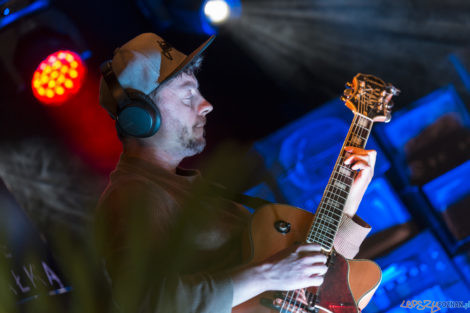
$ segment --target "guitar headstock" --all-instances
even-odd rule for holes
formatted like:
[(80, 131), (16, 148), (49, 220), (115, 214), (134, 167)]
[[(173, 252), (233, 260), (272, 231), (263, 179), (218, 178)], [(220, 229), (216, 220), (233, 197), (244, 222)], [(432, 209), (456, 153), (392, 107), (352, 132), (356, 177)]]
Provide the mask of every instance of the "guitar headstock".
[(389, 122), (391, 119), (391, 110), (393, 106), (392, 97), (399, 94), (400, 90), (395, 87), (372, 75), (358, 73), (353, 79), (352, 82), (345, 83), (347, 88), (344, 92), (344, 96), (341, 97), (347, 107), (353, 111), (361, 114), (371, 119), (375, 122)]

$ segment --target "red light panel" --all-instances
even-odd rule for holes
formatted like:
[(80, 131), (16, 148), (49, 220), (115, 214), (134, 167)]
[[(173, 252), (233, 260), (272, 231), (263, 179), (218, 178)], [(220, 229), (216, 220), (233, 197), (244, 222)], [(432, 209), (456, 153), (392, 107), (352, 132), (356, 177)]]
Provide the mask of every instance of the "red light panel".
[(86, 69), (79, 55), (71, 51), (65, 50), (61, 50), (50, 55), (40, 63), (33, 75), (32, 84), (32, 89), (35, 96), (39, 101), (46, 105), (56, 106), (62, 104), (79, 91), (83, 83), (85, 75)]

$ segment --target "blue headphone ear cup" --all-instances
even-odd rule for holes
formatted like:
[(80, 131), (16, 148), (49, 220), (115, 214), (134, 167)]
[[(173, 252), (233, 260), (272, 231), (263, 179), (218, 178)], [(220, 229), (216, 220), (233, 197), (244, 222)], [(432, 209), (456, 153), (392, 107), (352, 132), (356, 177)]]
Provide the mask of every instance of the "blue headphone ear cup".
[(161, 117), (158, 109), (150, 97), (140, 92), (127, 92), (128, 96), (132, 102), (121, 110), (118, 115), (117, 122), (120, 129), (126, 134), (135, 137), (143, 138), (152, 136), (157, 132), (161, 124)]

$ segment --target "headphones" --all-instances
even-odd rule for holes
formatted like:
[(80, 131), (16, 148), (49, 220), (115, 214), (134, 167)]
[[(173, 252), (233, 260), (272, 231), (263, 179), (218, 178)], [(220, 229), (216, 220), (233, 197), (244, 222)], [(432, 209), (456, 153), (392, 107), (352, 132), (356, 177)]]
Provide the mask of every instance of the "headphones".
[(111, 61), (108, 61), (99, 66), (104, 80), (113, 98), (117, 104), (117, 112), (115, 117), (116, 123), (116, 128), (126, 135), (141, 138), (150, 137), (156, 133), (160, 127), (161, 123), (161, 116), (159, 111), (153, 100), (147, 95), (139, 91), (133, 90), (134, 91), (125, 90), (120, 84), (113, 70)]

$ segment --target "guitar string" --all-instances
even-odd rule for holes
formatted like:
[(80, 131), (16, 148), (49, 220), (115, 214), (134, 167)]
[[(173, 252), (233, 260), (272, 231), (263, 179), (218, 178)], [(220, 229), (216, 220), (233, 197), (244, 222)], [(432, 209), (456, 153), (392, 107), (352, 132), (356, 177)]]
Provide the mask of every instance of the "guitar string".
[[(360, 146), (364, 147), (368, 137), (370, 133), (370, 128), (371, 124), (368, 123), (367, 119), (362, 118), (361, 116), (357, 114), (359, 122), (355, 123), (350, 136), (349, 140), (345, 140), (347, 145)], [(326, 196), (340, 205), (346, 204), (341, 201), (337, 201), (341, 198), (345, 200), (343, 196), (334, 190), (340, 190), (334, 186), (329, 182), (326, 189)], [(327, 231), (329, 227), (333, 232), (335, 232), (333, 228), (327, 224), (321, 222), (322, 219), (319, 219), (320, 223)], [(353, 139), (358, 137), (362, 140), (361, 144), (357, 144), (357, 141)], [(330, 214), (327, 216), (331, 217), (331, 214), (336, 214), (334, 213), (337, 209), (336, 207), (334, 211), (330, 209)], [(348, 195), (349, 190), (338, 191), (343, 192)], [(336, 173), (332, 176), (333, 180), (336, 180)], [(321, 209), (327, 209), (329, 208), (321, 205)], [(361, 124), (366, 124), (366, 127), (361, 126)], [(343, 159), (341, 155), (340, 161), (343, 162)], [(345, 176), (349, 179), (352, 177)], [(320, 232), (325, 234), (325, 231)], [(325, 210), (318, 210), (322, 212)], [(332, 226), (337, 226), (336, 224)], [(330, 239), (326, 241), (331, 241)]]
[[(341, 176), (350, 179), (350, 177), (339, 174), (340, 176), (336, 175), (338, 171), (335, 171), (332, 176), (329, 183), (328, 182), (326, 196), (336, 202), (340, 205), (345, 205), (333, 197), (339, 195), (333, 190), (328, 190), (328, 186), (333, 186), (331, 180), (337, 180), (338, 178), (344, 183), (348, 184), (351, 182), (346, 182), (340, 178)], [(323, 202), (320, 206), (319, 215), (320, 217), (323, 214), (335, 220), (334, 215), (341, 216), (334, 211), (328, 210), (327, 204)], [(351, 136), (348, 136), (346, 140), (346, 146), (351, 142), (351, 137), (357, 132), (358, 124), (355, 117), (352, 129), (350, 133)], [(322, 231), (320, 232), (325, 234), (328, 233), (319, 228), (319, 225), (323, 226), (326, 229), (331, 229), (331, 226), (326, 225), (325, 223), (321, 223), (321, 217), (317, 223), (314, 228)], [(343, 155), (344, 149), (340, 157), (335, 165), (335, 169), (337, 169), (343, 161), (344, 153)], [(331, 240), (326, 239), (322, 241), (320, 236), (314, 236), (313, 239), (319, 239), (324, 243), (328, 245), (330, 244)], [(335, 211), (339, 210), (335, 207)], [(328, 211), (330, 212), (328, 215)], [(324, 242), (327, 241), (328, 243)]]
[[(365, 120), (361, 120), (360, 114), (355, 114), (355, 122), (353, 125), (352, 130), (350, 134), (347, 138), (345, 144), (349, 146), (360, 146), (365, 147), (365, 145), (367, 138), (370, 134), (370, 127), (365, 128), (361, 126)], [(340, 205), (340, 206), (346, 203), (340, 203), (339, 198), (344, 198), (333, 190), (328, 190), (329, 186), (334, 187), (328, 182), (325, 194), (330, 199), (331, 199)], [(301, 292), (307, 293), (307, 290), (298, 290), (293, 306), (292, 304), (292, 300), (290, 299), (287, 309), (288, 311), (290, 306), (295, 310), (302, 310), (300, 306), (298, 306), (298, 300)], [(335, 167), (342, 167), (342, 163), (346, 154), (342, 149), (340, 156), (336, 162)], [(321, 206), (319, 211), (324, 211), (323, 215), (324, 214), (332, 219), (332, 215), (328, 215), (328, 213), (334, 214), (326, 205), (325, 206)], [(322, 225), (321, 220), (319, 220), (321, 225), (325, 230), (320, 231), (326, 235), (328, 234), (327, 230), (332, 227), (324, 223)], [(284, 300), (281, 309), (281, 313), (285, 303), (290, 292), (288, 291)], [(305, 295), (305, 298), (309, 297), (308, 302), (310, 302), (313, 296), (310, 292), (310, 295)], [(365, 138), (358, 132), (361, 130), (366, 131)], [(362, 144), (358, 144), (355, 138), (359, 138), (363, 140)], [(363, 107), (362, 98), (360, 100), (360, 108)], [(313, 239), (321, 239), (316, 237), (316, 235), (314, 235)], [(352, 179), (350, 176), (344, 176), (347, 178)], [(326, 244), (323, 240), (319, 240), (324, 244)], [(349, 190), (344, 192), (348, 195)], [(333, 173), (332, 177), (334, 177), (336, 173)], [(326, 241), (332, 241), (331, 239)], [(334, 197), (338, 197), (335, 199)], [(356, 121), (359, 120), (359, 122)], [(321, 212), (318, 213), (321, 214)]]
[[(333, 174), (328, 185), (332, 186), (332, 180), (336, 180), (338, 179), (343, 182), (346, 183), (341, 177), (345, 175), (339, 174), (337, 168), (338, 170), (339, 162), (340, 164), (343, 160), (343, 155), (340, 155), (340, 156), (335, 165), (336, 170)], [(329, 217), (333, 217), (333, 221), (335, 216), (331, 215), (336, 213), (332, 212), (328, 214), (328, 208), (327, 204), (324, 202), (320, 204), (319, 217), (323, 214)], [(335, 195), (336, 194), (334, 190), (330, 190), (330, 191), (326, 193), (326, 196), (332, 199), (331, 194)], [(322, 224), (327, 227), (329, 226), (322, 223), (320, 218), (316, 228), (318, 228), (318, 224)], [(348, 140), (346, 140), (347, 144)]]
[[(361, 146), (364, 148), (366, 144), (372, 128), (373, 122), (369, 124), (368, 118), (363, 118), (361, 121), (361, 116), (358, 116), (359, 123), (355, 123), (352, 129), (350, 140), (346, 140), (347, 145), (354, 146)], [(328, 183), (327, 188), (327, 195), (330, 199), (332, 198), (331, 194), (338, 199), (333, 199), (334, 202), (340, 198), (345, 198), (333, 190), (328, 190), (329, 185), (333, 188), (338, 189)], [(304, 292), (307, 299), (307, 303), (311, 303), (312, 301), (313, 294), (309, 292), (305, 289)], [(301, 311), (303, 309), (296, 305), (299, 294), (298, 292), (295, 304), (292, 308), (295, 310), (297, 306), (297, 311)], [(357, 138), (362, 139), (361, 144), (358, 144), (358, 140), (352, 140)], [(329, 227), (331, 227), (326, 224), (321, 225), (326, 229)], [(360, 102), (360, 108), (364, 108), (364, 104)], [(343, 162), (343, 156), (340, 156), (339, 161)], [(320, 208), (326, 210), (329, 208), (326, 206)], [(349, 194), (349, 190), (343, 192), (346, 194)], [(366, 124), (366, 127), (362, 127), (361, 124)], [(331, 210), (330, 213), (334, 214)], [(359, 131), (363, 131), (360, 134)], [(340, 201), (339, 204), (341, 205)]]
[[(370, 133), (370, 128), (371, 126), (366, 119), (361, 119), (360, 115), (358, 118), (360, 123), (356, 123), (355, 126), (352, 131), (352, 136), (359, 136), (363, 141), (361, 146), (365, 147), (365, 144)], [(307, 300), (310, 308), (313, 304), (313, 299), (314, 295), (312, 293), (308, 293), (307, 296)], [(366, 132), (365, 136), (367, 137), (365, 138), (361, 136), (364, 132), (363, 131), (360, 135), (359, 133), (361, 130)], [(361, 124), (366, 124), (366, 128), (361, 126)], [(341, 157), (341, 162), (343, 161), (343, 157)], [(353, 140), (349, 140), (349, 142), (353, 142)], [(333, 190), (332, 192), (334, 194), (335, 194)], [(345, 192), (348, 193), (349, 191)], [(348, 142), (348, 140), (345, 141)]]
[[(311, 295), (308, 300), (305, 294), (306, 290), (302, 289), (298, 290), (297, 291), (297, 295), (295, 298), (295, 300), (293, 304), (291, 298), (288, 300), (290, 300), (288, 304), (287, 303), (287, 307), (288, 311), (291, 307), (294, 311), (301, 311), (303, 310), (299, 304), (299, 298), (302, 292), (304, 292), (304, 296), (307, 300), (308, 305), (310, 306), (311, 300)], [(327, 225), (320, 225), (323, 226), (322, 230), (321, 228), (322, 233), (327, 234), (328, 234), (327, 230), (328, 230)], [(342, 160), (342, 157), (340, 157), (340, 160)], [(334, 195), (334, 192), (330, 192), (328, 193), (333, 193)], [(326, 230), (324, 231), (323, 232), (323, 228)], [(354, 128), (353, 131), (354, 133)]]

